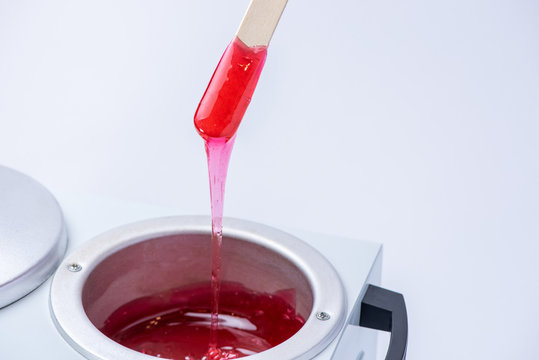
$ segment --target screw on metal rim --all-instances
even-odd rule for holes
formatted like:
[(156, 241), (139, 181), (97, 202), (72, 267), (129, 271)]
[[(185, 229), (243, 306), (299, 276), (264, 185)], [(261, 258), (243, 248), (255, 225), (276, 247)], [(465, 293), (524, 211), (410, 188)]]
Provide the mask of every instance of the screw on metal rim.
[(328, 313), (324, 312), (318, 312), (316, 315), (316, 317), (318, 320), (325, 321), (330, 319), (331, 317)]
[(78, 272), (82, 270), (82, 266), (80, 264), (74, 263), (72, 263), (67, 266), (67, 269), (72, 272)]

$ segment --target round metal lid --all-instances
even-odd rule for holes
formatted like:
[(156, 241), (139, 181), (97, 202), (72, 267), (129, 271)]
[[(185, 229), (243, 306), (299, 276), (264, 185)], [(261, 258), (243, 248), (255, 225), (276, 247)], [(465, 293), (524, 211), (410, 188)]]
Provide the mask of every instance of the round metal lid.
[(54, 271), (63, 257), (67, 244), (67, 238), (61, 209), (52, 194), (40, 184), (28, 176), (0, 165), (0, 308), (5, 306), (19, 299), (33, 290), (46, 280)]

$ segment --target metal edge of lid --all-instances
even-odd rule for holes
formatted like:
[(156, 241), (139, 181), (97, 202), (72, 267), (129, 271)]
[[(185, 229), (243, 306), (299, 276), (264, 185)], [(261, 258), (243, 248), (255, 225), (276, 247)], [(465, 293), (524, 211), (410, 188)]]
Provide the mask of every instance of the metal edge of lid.
[[(210, 217), (202, 216), (177, 216), (146, 220), (115, 228), (88, 241), (77, 250), (66, 257), (54, 276), (51, 286), (49, 304), (53, 322), (64, 339), (76, 350), (88, 359), (95, 360), (149, 360), (158, 358), (134, 351), (115, 342), (100, 332), (88, 319), (82, 305), (82, 290), (88, 276), (97, 265), (109, 255), (141, 241), (172, 234), (188, 233), (193, 234), (200, 233), (211, 234)], [(279, 345), (260, 353), (243, 358), (259, 360), (287, 359), (304, 360), (310, 359), (323, 350), (335, 339), (345, 323), (347, 306), (344, 287), (337, 272), (328, 260), (314, 248), (292, 235), (268, 226), (244, 220), (224, 218), (224, 235), (255, 243), (270, 249), (284, 256), (301, 269), (311, 284), (314, 298), (313, 309), (304, 326), (292, 337)], [(322, 321), (316, 317), (319, 312), (329, 313), (330, 317)], [(80, 271), (74, 272), (67, 268), (73, 263), (81, 266)]]
[(64, 256), (67, 246), (67, 233), (63, 216), (60, 206), (52, 194), (42, 185), (32, 178), (15, 170), (0, 165), (0, 200), (0, 228), (0, 243), (2, 247), (0, 268), (4, 276), (0, 283), (0, 308), (10, 305), (28, 294), (49, 278), (54, 272)]

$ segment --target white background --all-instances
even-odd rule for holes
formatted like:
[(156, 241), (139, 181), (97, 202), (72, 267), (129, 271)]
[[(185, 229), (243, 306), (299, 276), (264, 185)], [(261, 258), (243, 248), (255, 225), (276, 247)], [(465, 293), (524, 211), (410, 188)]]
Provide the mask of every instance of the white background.
[[(383, 285), (405, 295), (409, 313), (409, 359), (539, 359), (539, 188), (539, 2), (532, 0), (375, 1), (369, 0), (290, 0), (269, 50), (267, 63), (250, 107), (239, 130), (228, 178), (225, 214), (279, 226), (287, 226), (379, 242), (385, 245)], [(46, 1), (0, 0), (0, 163), (27, 173), (55, 192), (70, 191), (168, 207), (176, 214), (209, 214), (209, 197), (203, 144), (193, 128), (192, 117), (218, 59), (233, 36), (247, 6), (248, 0), (145, 1), (123, 0), (52, 0)]]

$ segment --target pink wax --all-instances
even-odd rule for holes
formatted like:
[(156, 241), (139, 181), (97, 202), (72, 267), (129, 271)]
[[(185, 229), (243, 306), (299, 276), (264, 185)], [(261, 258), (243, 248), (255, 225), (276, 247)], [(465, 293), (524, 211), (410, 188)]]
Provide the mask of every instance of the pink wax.
[(195, 114), (194, 124), (197, 130), (204, 139), (224, 137), (228, 139), (234, 135), (249, 104), (265, 62), (267, 52), (267, 48), (263, 46), (249, 47), (236, 37), (229, 45), (225, 51), (213, 75)]
[(210, 190), (212, 221), (212, 239), (211, 254), (212, 264), (211, 275), (212, 297), (211, 328), (209, 345), (210, 349), (215, 349), (217, 341), (218, 313), (220, 286), (221, 257), (222, 239), (222, 228), (223, 206), (225, 186), (228, 165), (235, 137), (234, 136), (227, 141), (226, 138), (209, 138), (205, 141), (205, 145), (208, 163), (208, 167), (210, 182)]
[(194, 122), (196, 129), (205, 141), (209, 172), (212, 220), (212, 265), (211, 274), (212, 296), (210, 335), (208, 356), (212, 359), (228, 359), (232, 354), (217, 348), (221, 260), (222, 224), (224, 193), (228, 164), (237, 129), (249, 104), (257, 83), (266, 58), (267, 50), (265, 46), (249, 47), (236, 37), (229, 45), (225, 51), (215, 71), (195, 113)]
[(109, 316), (100, 330), (106, 335), (120, 344), (142, 353), (167, 359), (182, 360), (225, 360), (239, 358), (261, 352), (281, 343), (296, 333), (303, 325), (305, 321), (296, 311), (294, 304), (295, 291), (291, 289), (270, 294), (252, 291), (237, 283), (224, 282), (220, 301), (223, 320), (218, 330), (219, 340), (208, 352), (208, 339), (211, 330), (210, 319), (210, 286), (206, 283), (177, 288), (134, 300), (120, 307)]

